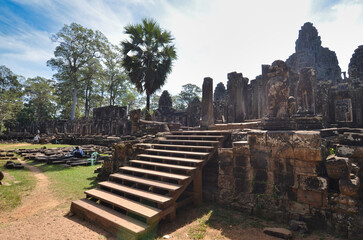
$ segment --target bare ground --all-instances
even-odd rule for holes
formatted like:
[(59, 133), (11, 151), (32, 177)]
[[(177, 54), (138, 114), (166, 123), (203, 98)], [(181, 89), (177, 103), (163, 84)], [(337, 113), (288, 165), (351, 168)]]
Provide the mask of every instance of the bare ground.
[[(31, 239), (83, 239), (88, 240), (115, 239), (112, 235), (100, 228), (85, 221), (79, 219), (75, 216), (69, 217), (68, 215), (70, 203), (55, 198), (49, 188), (50, 183), (48, 178), (38, 168), (31, 166), (20, 160), (37, 178), (37, 183), (35, 189), (28, 195), (24, 197), (21, 206), (8, 213), (0, 213), (0, 239), (18, 240)], [(264, 234), (262, 228), (251, 227), (246, 225), (240, 221), (236, 224), (226, 225), (221, 218), (216, 218), (213, 223), (213, 219), (209, 220), (213, 227), (207, 226), (202, 239), (209, 240), (242, 240), (246, 239), (269, 240), (277, 240), (277, 238), (268, 236)], [(180, 240), (189, 239), (193, 239), (191, 234), (200, 224), (199, 220), (205, 212), (196, 207), (191, 207), (179, 212), (175, 221), (171, 223), (162, 222), (159, 226), (158, 232), (161, 236), (166, 235), (171, 239)], [(316, 240), (326, 240), (335, 238), (319, 235), (311, 235), (309, 236), (297, 236), (293, 239)], [(239, 217), (238, 213), (235, 217)]]
[(49, 188), (50, 182), (46, 175), (37, 168), (28, 164), (22, 160), (18, 160), (35, 175), (37, 182), (35, 189), (28, 195), (23, 198), (20, 206), (12, 211), (7, 213), (0, 213), (0, 239), (67, 239), (98, 239), (104, 239), (111, 236), (107, 232), (95, 226), (80, 220), (76, 216), (70, 217), (66, 216), (69, 210), (70, 203), (63, 202), (55, 198)]

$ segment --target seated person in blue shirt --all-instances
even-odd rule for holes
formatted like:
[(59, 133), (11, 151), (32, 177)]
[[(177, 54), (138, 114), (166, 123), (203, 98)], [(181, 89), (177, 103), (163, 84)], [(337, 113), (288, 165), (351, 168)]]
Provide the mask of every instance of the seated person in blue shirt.
[(85, 155), (83, 151), (80, 147), (77, 146), (71, 153), (71, 155), (73, 155), (75, 157), (83, 157)]

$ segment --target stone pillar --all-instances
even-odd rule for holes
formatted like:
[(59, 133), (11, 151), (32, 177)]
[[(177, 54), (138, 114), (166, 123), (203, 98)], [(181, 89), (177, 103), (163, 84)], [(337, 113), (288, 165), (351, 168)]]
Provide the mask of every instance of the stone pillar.
[(202, 113), (201, 128), (207, 128), (214, 123), (213, 104), (213, 80), (212, 78), (206, 77), (204, 80), (202, 88)]
[(248, 79), (244, 79), (242, 73), (231, 72), (228, 75), (227, 92), (228, 90), (228, 122), (231, 123), (236, 122), (240, 122), (244, 121), (245, 117), (245, 110), (244, 91), (247, 86)]

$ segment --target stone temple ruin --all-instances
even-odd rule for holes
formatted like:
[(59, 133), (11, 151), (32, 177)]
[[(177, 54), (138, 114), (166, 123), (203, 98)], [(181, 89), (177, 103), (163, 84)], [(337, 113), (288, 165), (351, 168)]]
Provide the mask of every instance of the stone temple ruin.
[[(80, 140), (92, 134), (99, 135), (131, 136), (114, 145), (113, 159), (104, 162), (100, 176), (107, 181), (101, 182), (99, 188), (86, 191), (86, 198), (72, 202), (71, 211), (100, 225), (112, 232), (128, 239), (136, 239), (153, 229), (161, 219), (175, 219), (177, 209), (191, 203), (198, 204), (204, 199), (255, 215), (281, 222), (297, 221), (311, 229), (323, 229), (350, 239), (363, 239), (363, 186), (359, 183), (363, 176), (363, 46), (359, 46), (353, 54), (348, 69), (349, 77), (342, 73), (335, 53), (322, 45), (318, 32), (311, 23), (305, 23), (299, 32), (295, 52), (286, 61), (278, 60), (269, 65), (262, 65), (262, 74), (251, 80), (243, 77), (242, 73), (232, 72), (227, 75), (227, 86), (219, 82), (213, 91), (213, 78), (204, 78), (202, 101), (194, 99), (184, 113), (173, 110), (170, 95), (164, 91), (151, 121), (142, 120), (140, 110), (131, 111), (129, 119), (122, 110), (119, 115), (113, 114), (108, 118), (96, 113), (91, 121), (72, 123), (73, 131)], [(139, 215), (144, 220), (140, 223), (129, 215)], [(57, 125), (50, 125), (42, 131), (49, 131)], [(152, 207), (146, 206), (144, 202), (152, 202)], [(115, 215), (121, 220), (112, 220)], [(20, 132), (25, 129), (13, 128)], [(105, 111), (106, 116), (113, 111)]]

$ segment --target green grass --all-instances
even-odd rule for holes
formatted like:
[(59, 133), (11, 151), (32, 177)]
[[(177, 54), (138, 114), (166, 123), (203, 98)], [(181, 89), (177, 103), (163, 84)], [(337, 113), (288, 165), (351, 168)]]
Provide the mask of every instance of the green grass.
[(11, 184), (8, 186), (6, 185), (0, 185), (0, 194), (1, 192), (0, 201), (0, 212), (5, 211), (9, 211), (20, 205), (22, 197), (26, 195), (34, 189), (36, 184), (36, 179), (30, 171), (26, 169), (7, 169), (4, 167), (5, 161), (0, 163), (0, 169), (3, 173), (7, 173), (2, 181), (3, 184), (6, 183)]
[[(71, 147), (74, 145), (62, 144), (35, 144), (23, 143), (20, 143), (16, 144), (0, 144), (0, 149), (6, 150), (13, 149), (33, 149), (45, 147), (48, 149), (51, 148), (60, 148), (67, 147)], [(16, 146), (20, 144), (24, 144), (24, 146)], [(25, 145), (26, 144), (28, 145)]]
[(204, 238), (206, 234), (207, 226), (208, 226), (206, 222), (209, 220), (213, 212), (213, 210), (211, 210), (206, 214), (205, 214), (200, 218), (196, 220), (197, 222), (197, 224), (196, 225), (191, 227), (188, 232), (188, 236), (192, 239), (196, 240), (199, 239), (204, 239)]
[(55, 196), (61, 200), (69, 201), (79, 199), (85, 197), (84, 191), (91, 189), (96, 187), (97, 183), (96, 176), (98, 175), (93, 171), (100, 165), (90, 166), (85, 166), (67, 167), (63, 165), (50, 165), (36, 162), (32, 161), (28, 161), (28, 163), (41, 169), (44, 173), (50, 180), (51, 183), (50, 188), (54, 192)]

